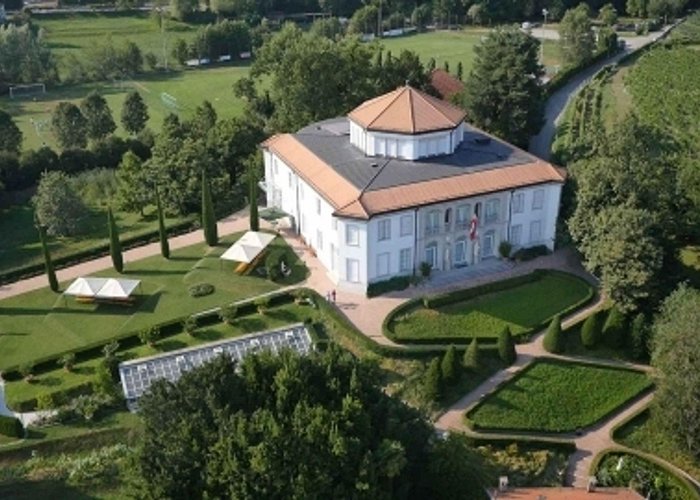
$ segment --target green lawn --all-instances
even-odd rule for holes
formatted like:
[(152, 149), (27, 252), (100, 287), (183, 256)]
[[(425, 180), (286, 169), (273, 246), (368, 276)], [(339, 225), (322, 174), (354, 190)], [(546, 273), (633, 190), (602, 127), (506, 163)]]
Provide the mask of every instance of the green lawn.
[[(183, 332), (160, 340), (154, 347), (139, 345), (120, 352), (120, 356), (125, 360), (148, 356), (260, 331), (281, 327), (288, 324), (304, 321), (311, 312), (310, 307), (292, 304), (271, 308), (265, 315), (256, 314), (242, 317), (232, 326), (223, 323), (199, 329), (194, 337)], [(93, 358), (77, 364), (71, 373), (59, 367), (54, 370), (37, 375), (31, 383), (21, 380), (6, 382), (5, 392), (8, 406), (18, 408), (18, 403), (29, 401), (44, 393), (63, 391), (90, 382), (93, 378), (101, 358)]]
[(430, 309), (420, 306), (407, 314), (397, 318), (391, 326), (396, 339), (408, 341), (435, 338), (468, 339), (473, 337), (494, 338), (508, 325), (514, 335), (528, 331), (567, 308), (584, 300), (590, 292), (590, 287), (582, 280), (574, 276), (557, 273), (546, 273), (534, 281), (501, 291), (487, 294), (474, 299), (454, 303), (434, 309)]
[[(462, 62), (465, 80), (473, 66), (475, 55), (473, 49), (490, 30), (485, 28), (469, 28), (464, 30), (454, 31), (440, 31), (418, 34), (410, 36), (384, 39), (381, 42), (385, 49), (391, 51), (393, 56), (398, 56), (402, 50), (410, 50), (417, 53), (424, 64), (432, 57), (436, 60), (436, 67), (442, 68), (445, 62), (449, 63), (450, 72), (456, 76), (458, 62)], [(558, 42), (547, 40), (543, 44), (544, 65), (551, 69), (560, 64), (560, 58)]]
[[(53, 109), (62, 101), (78, 102), (94, 89), (105, 97), (118, 127), (116, 133), (122, 136), (126, 135), (120, 124), (121, 108), (128, 92), (135, 90), (139, 92), (148, 106), (150, 118), (147, 126), (158, 132), (165, 116), (172, 111), (186, 119), (205, 99), (212, 103), (220, 118), (229, 118), (240, 115), (243, 109), (243, 102), (233, 95), (232, 84), (249, 73), (249, 66), (228, 65), (204, 69), (195, 69), (165, 73), (154, 73), (144, 74), (135, 79), (116, 84), (107, 82), (65, 86), (48, 89), (46, 94), (29, 97), (12, 99), (8, 97), (0, 99), (0, 108), (10, 113), (23, 133), (25, 149), (36, 149), (44, 143), (58, 150), (56, 142), (50, 129), (50, 120)], [(178, 109), (166, 105), (160, 97), (164, 91), (177, 99)]]
[[(219, 246), (211, 249), (202, 243), (174, 251), (169, 261), (157, 256), (126, 264), (124, 278), (141, 279), (142, 295), (133, 308), (113, 305), (78, 304), (52, 292), (47, 288), (0, 301), (0, 370), (54, 356), (66, 351), (96, 345), (115, 337), (126, 335), (152, 325), (224, 304), (278, 289), (280, 285), (260, 277), (235, 275), (233, 271), (234, 262), (224, 263), (217, 257), (241, 235), (237, 234), (222, 238)], [(213, 284), (216, 288), (215, 293), (205, 297), (191, 298), (187, 290), (189, 285), (203, 282)], [(305, 277), (306, 269), (294, 256), (292, 275), (283, 284), (297, 282)], [(272, 242), (272, 247), (287, 247), (283, 239), (279, 238)], [(111, 270), (95, 274), (102, 276), (116, 276), (115, 272)]]
[(467, 416), (475, 428), (492, 431), (505, 430), (551, 432), (570, 432), (593, 424), (612, 412), (650, 386), (652, 381), (643, 373), (620, 369), (543, 359), (534, 362), (508, 382), (482, 400)]
[(664, 459), (682, 469), (694, 477), (700, 478), (700, 460), (681, 450), (669, 436), (658, 427), (647, 410), (631, 420), (615, 431), (613, 437), (617, 443), (652, 454)]
[[(6, 209), (0, 209), (0, 265), (0, 273), (30, 265), (44, 263), (37, 232), (33, 222), (34, 212), (29, 204), (12, 206)], [(53, 260), (106, 244), (108, 240), (108, 231), (105, 208), (92, 206), (86, 216), (84, 226), (85, 230), (81, 236), (58, 238), (50, 238), (49, 246)], [(120, 229), (121, 240), (157, 231), (157, 217), (154, 207), (148, 207), (144, 212), (146, 216), (142, 217), (138, 214), (120, 211), (114, 211), (117, 224)], [(193, 218), (191, 217), (174, 217), (166, 219), (166, 225), (170, 226)]]

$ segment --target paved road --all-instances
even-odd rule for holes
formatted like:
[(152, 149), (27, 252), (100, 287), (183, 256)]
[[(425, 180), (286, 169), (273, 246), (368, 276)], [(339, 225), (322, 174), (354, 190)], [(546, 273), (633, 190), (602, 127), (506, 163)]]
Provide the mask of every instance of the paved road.
[[(556, 128), (570, 99), (575, 96), (586, 83), (599, 71), (606, 65), (615, 63), (625, 56), (655, 41), (673, 27), (667, 27), (662, 31), (652, 33), (646, 36), (641, 36), (625, 38), (626, 46), (622, 52), (598, 62), (587, 68), (575, 76), (565, 85), (553, 93), (546, 103), (545, 114), (545, 124), (538, 134), (532, 137), (530, 142), (529, 151), (542, 159), (549, 160), (551, 152), (550, 148), (555, 136)], [(533, 31), (533, 36), (537, 31), (544, 39), (554, 36), (555, 30), (538, 29)]]

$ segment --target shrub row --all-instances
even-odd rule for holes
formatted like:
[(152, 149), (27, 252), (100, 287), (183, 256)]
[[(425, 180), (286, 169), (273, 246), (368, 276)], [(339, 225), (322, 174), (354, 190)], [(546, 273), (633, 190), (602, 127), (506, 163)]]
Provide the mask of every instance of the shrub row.
[[(73, 253), (65, 256), (52, 259), (55, 269), (59, 269), (104, 256), (109, 254), (109, 242), (106, 241), (85, 250)], [(42, 262), (13, 269), (0, 273), (0, 285), (10, 283), (43, 274), (45, 271), (43, 260)], [(131, 248), (144, 245), (153, 242), (158, 241), (159, 237), (158, 229), (126, 238), (121, 241), (123, 249)], [(169, 236), (173, 236), (183, 234), (191, 231), (199, 227), (199, 222), (195, 219), (190, 219), (168, 227)]]
[(512, 259), (519, 262), (532, 260), (540, 256), (544, 256), (549, 254), (549, 248), (545, 245), (537, 245), (532, 247), (522, 248), (518, 250), (512, 255)]
[(391, 291), (400, 291), (408, 288), (412, 280), (412, 276), (397, 276), (389, 279), (375, 282), (369, 284), (366, 293), (367, 297), (375, 297)]
[(11, 437), (22, 438), (24, 434), (24, 429), (20, 420), (14, 417), (4, 416), (6, 415), (0, 415), (0, 434)]
[(589, 60), (579, 65), (566, 68), (556, 74), (545, 86), (545, 93), (548, 98), (550, 96), (556, 91), (565, 86), (572, 78), (585, 69), (608, 57), (610, 55), (606, 50), (597, 54)]
[[(57, 405), (66, 404), (74, 398), (83, 395), (93, 394), (93, 389), (92, 382), (84, 382), (74, 386), (63, 389), (48, 392), (53, 402)], [(8, 396), (6, 402), (8, 407), (12, 408), (15, 412), (29, 412), (37, 409), (37, 397), (18, 399)]]
[[(393, 325), (395, 318), (409, 313), (415, 309), (421, 307), (433, 309), (443, 306), (476, 298), (483, 295), (501, 291), (536, 281), (548, 274), (558, 274), (574, 280), (584, 281), (579, 277), (560, 271), (538, 269), (529, 274), (479, 286), (436, 295), (413, 299), (408, 301), (394, 309), (385, 319), (382, 326), (383, 334), (395, 342), (403, 344), (448, 344), (455, 343), (455, 337), (441, 337), (437, 336), (423, 339), (398, 339), (393, 329)], [(583, 299), (558, 313), (563, 317), (585, 306), (595, 298), (597, 292), (586, 282), (588, 292)], [(518, 334), (517, 338), (524, 338), (535, 332), (545, 328), (552, 319), (547, 318), (540, 323), (525, 331)], [(490, 343), (496, 339), (480, 339), (480, 342)], [(470, 338), (464, 341), (469, 342)]]

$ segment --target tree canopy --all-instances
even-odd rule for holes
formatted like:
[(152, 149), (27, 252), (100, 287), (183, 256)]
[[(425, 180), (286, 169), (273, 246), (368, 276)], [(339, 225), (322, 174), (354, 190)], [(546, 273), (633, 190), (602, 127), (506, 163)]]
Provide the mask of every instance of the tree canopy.
[(87, 135), (90, 139), (95, 140), (102, 139), (115, 131), (116, 127), (109, 107), (105, 99), (98, 93), (93, 91), (81, 102), (80, 107), (82, 113), (86, 121), (87, 131)]
[(594, 53), (595, 45), (595, 38), (592, 29), (592, 25), (590, 15), (590, 9), (587, 5), (582, 3), (575, 8), (567, 10), (559, 26), (560, 44), (564, 65), (569, 66), (577, 66), (591, 59)]
[(680, 447), (700, 460), (700, 370), (698, 370), (698, 353), (700, 353), (700, 337), (697, 333), (697, 326), (700, 322), (700, 291), (682, 285), (665, 300), (660, 314), (654, 322), (651, 363), (658, 371), (657, 382), (657, 393), (654, 399), (653, 415), (659, 424)]
[(288, 351), (278, 356), (263, 353), (246, 357), (239, 371), (230, 360), (223, 357), (183, 375), (178, 382), (158, 381), (140, 401), (140, 412), (146, 427), (137, 463), (143, 496), (150, 498), (370, 498), (419, 498), (432, 430), (417, 412), (385, 394), (376, 383), (378, 376), (375, 368), (334, 347), (325, 352), (301, 356)]
[(47, 234), (57, 236), (69, 236), (77, 234), (81, 228), (81, 222), (86, 212), (86, 209), (68, 177), (64, 172), (43, 172), (36, 193), (32, 200), (39, 224), (45, 227)]
[(80, 110), (75, 104), (63, 101), (59, 103), (52, 114), (51, 123), (53, 132), (58, 142), (63, 149), (84, 148), (87, 146), (87, 122)]
[(5, 151), (19, 154), (22, 145), (23, 135), (19, 128), (9, 114), (3, 110), (0, 110), (0, 151)]
[(544, 94), (539, 82), (543, 69), (539, 62), (539, 41), (516, 28), (499, 28), (489, 34), (475, 49), (476, 56), (474, 66), (466, 83), (463, 98), (463, 105), (467, 111), (471, 122), (498, 136), (519, 146), (525, 146), (531, 136), (537, 132), (543, 123), (543, 112)]

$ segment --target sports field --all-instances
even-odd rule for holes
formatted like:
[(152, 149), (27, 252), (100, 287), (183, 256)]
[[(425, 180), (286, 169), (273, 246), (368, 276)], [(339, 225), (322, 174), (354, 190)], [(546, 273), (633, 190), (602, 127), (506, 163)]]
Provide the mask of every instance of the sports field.
[[(138, 79), (116, 83), (95, 83), (49, 89), (46, 94), (14, 99), (4, 98), (0, 100), (0, 108), (9, 111), (24, 134), (24, 149), (35, 149), (45, 143), (55, 149), (58, 149), (50, 129), (50, 120), (53, 109), (62, 101), (72, 101), (77, 103), (91, 91), (96, 90), (106, 98), (118, 127), (117, 134), (124, 136), (119, 120), (122, 105), (127, 93), (135, 89), (139, 91), (149, 108), (150, 118), (148, 125), (153, 131), (158, 131), (165, 116), (172, 112), (186, 118), (205, 98), (212, 102), (220, 118), (228, 118), (240, 114), (243, 108), (242, 101), (234, 96), (232, 86), (235, 81), (248, 74), (249, 70), (248, 66), (224, 66), (215, 68), (191, 70), (168, 73), (156, 73), (143, 75)], [(169, 101), (163, 101), (162, 93), (166, 93), (176, 98), (176, 107)]]

